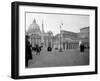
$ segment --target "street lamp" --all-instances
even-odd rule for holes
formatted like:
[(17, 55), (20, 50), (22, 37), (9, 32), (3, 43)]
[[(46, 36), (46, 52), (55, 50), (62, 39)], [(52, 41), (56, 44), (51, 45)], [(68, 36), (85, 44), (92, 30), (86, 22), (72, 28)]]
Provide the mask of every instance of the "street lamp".
[(61, 24), (60, 27), (60, 47), (59, 52), (63, 52), (62, 51), (61, 42), (62, 44), (61, 37), (61, 26), (64, 24)]

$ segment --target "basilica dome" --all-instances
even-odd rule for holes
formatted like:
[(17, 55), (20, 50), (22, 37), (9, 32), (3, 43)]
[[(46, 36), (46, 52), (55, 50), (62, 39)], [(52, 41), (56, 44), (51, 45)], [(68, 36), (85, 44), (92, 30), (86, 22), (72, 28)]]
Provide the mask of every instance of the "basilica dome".
[(35, 18), (32, 23), (33, 24), (30, 24), (28, 31), (29, 34), (40, 34), (41, 33), (39, 25), (37, 24)]

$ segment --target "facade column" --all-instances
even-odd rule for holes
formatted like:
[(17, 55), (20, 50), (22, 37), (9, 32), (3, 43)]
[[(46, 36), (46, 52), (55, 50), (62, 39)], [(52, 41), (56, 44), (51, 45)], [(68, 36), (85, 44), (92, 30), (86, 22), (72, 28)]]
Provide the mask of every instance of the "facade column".
[(66, 49), (66, 41), (64, 41), (65, 47), (65, 51)]
[(73, 41), (72, 43), (72, 50), (73, 48)]
[(68, 49), (71, 48), (69, 47), (70, 43), (68, 41)]
[(69, 49), (69, 42), (67, 42), (67, 49)]
[(68, 41), (67, 43), (67, 50), (68, 48)]
[(72, 48), (72, 41), (71, 43), (71, 50)]

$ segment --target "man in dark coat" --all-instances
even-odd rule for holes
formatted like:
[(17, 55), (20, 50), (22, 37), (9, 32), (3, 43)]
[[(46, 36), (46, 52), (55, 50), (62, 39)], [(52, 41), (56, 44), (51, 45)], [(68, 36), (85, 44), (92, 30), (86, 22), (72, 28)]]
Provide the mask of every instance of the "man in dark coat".
[(84, 52), (85, 47), (83, 43), (80, 45), (80, 51), (83, 52)]
[(28, 42), (29, 37), (27, 35), (26, 38), (26, 51), (25, 49), (26, 53), (25, 58), (26, 63), (25, 61), (25, 66), (28, 67), (28, 62), (31, 58), (32, 60), (32, 54), (31, 47), (32, 47), (29, 41)]

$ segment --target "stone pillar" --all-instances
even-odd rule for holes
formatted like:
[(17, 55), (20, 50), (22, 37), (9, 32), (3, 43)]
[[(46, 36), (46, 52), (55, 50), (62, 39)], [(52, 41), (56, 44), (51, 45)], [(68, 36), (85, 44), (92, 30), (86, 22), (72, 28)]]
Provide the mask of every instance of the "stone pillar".
[(66, 41), (65, 43), (65, 51), (66, 49)]
[(72, 50), (73, 48), (73, 41), (72, 43)]
[(68, 43), (68, 50), (69, 48), (69, 41)]
[(70, 43), (68, 43), (68, 49), (70, 49)]
[(68, 41), (67, 43), (67, 50), (68, 48)]

